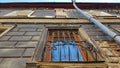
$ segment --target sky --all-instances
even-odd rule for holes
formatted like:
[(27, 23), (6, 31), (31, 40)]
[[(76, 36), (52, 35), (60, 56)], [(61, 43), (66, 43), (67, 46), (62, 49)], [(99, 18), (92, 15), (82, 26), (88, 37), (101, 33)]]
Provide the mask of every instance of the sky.
[[(71, 2), (71, 0), (0, 0), (1, 3), (3, 3), (6, 2), (4, 3), (9, 2)], [(108, 3), (120, 3), (120, 0), (76, 0), (76, 2), (100, 2), (105, 3), (103, 2)]]

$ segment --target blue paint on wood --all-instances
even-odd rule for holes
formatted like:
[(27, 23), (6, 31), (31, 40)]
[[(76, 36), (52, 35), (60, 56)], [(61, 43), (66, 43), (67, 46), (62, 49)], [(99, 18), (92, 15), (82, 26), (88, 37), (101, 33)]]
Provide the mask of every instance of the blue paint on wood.
[(69, 51), (68, 45), (65, 45), (61, 46), (61, 61), (69, 61), (69, 53), (68, 49)]
[(70, 51), (70, 61), (78, 61), (77, 52), (76, 46), (74, 45), (69, 45)]
[(52, 55), (52, 61), (60, 61), (60, 52), (59, 45), (58, 47), (59, 42), (54, 42), (53, 46)]
[(76, 44), (76, 42), (74, 41), (65, 41), (67, 42), (59, 41), (54, 41), (53, 44), (52, 57), (52, 61), (83, 61), (83, 58), (80, 50)]
[(79, 61), (84, 61), (83, 58), (82, 53), (81, 55), (81, 51), (78, 47), (77, 49), (77, 53), (80, 55), (78, 55), (79, 59)]

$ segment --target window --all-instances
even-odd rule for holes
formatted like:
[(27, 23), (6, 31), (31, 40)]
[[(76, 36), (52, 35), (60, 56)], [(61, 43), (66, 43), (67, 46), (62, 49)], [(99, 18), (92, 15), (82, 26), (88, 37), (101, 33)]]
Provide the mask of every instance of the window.
[(79, 62), (86, 61), (91, 61), (92, 59), (92, 58), (83, 47), (82, 44), (81, 38), (79, 37), (78, 30), (76, 29), (49, 29), (48, 32), (48, 36), (46, 46), (45, 45), (44, 57), (43, 61), (59, 62), (77, 62), (81, 61)]

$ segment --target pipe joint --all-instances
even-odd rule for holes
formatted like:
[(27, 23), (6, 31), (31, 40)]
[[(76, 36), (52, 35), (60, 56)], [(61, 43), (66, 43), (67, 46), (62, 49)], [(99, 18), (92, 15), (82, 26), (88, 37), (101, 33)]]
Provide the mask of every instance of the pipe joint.
[(111, 39), (114, 39), (119, 36), (120, 36), (120, 35), (116, 35)]
[(89, 17), (88, 20), (92, 21), (90, 20), (94, 17)]

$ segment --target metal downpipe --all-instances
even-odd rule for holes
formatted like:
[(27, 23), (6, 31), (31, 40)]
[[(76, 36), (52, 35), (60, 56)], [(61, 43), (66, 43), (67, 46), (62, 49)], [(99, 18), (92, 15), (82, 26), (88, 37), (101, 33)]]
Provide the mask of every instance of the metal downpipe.
[(102, 31), (113, 39), (119, 44), (120, 44), (120, 36), (116, 34), (116, 33), (112, 31), (108, 28), (105, 26), (99, 21), (94, 18), (92, 18), (94, 17), (86, 13), (77, 7), (75, 3), (75, 0), (72, 0), (73, 4), (73, 5), (77, 11), (88, 19), (101, 29)]

